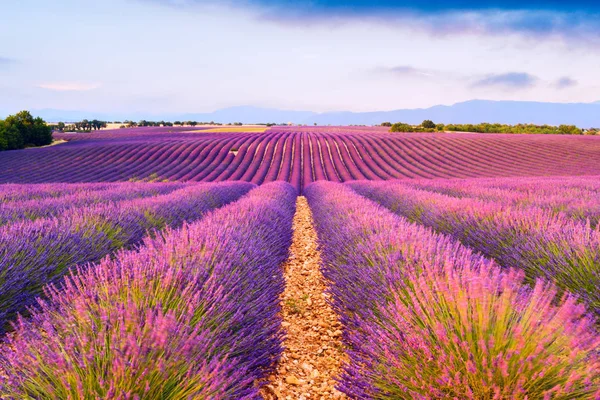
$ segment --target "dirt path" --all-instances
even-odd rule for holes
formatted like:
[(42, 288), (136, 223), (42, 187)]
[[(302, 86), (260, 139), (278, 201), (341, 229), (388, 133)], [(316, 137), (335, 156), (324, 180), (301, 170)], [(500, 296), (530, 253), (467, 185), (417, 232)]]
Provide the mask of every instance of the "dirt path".
[(294, 219), (294, 233), (290, 256), (285, 265), (286, 288), (282, 296), (283, 327), (288, 334), (284, 342), (285, 350), (278, 366), (278, 375), (269, 377), (269, 383), (262, 391), (263, 397), (268, 400), (278, 399), (295, 400), (322, 399), (345, 399), (345, 395), (335, 389), (335, 378), (339, 373), (344, 354), (341, 343), (341, 327), (334, 312), (326, 302), (325, 283), (319, 268), (321, 259), (317, 247), (317, 237), (309, 207), (305, 197), (299, 197), (297, 201), (297, 210)]

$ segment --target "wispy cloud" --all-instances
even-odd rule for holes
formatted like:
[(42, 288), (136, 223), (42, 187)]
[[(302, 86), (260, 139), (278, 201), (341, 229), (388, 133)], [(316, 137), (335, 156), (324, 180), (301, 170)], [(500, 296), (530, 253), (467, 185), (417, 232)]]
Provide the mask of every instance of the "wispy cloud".
[(577, 81), (569, 77), (564, 76), (560, 78), (556, 81), (554, 86), (559, 89), (564, 89), (575, 86), (579, 83)]
[(508, 89), (522, 89), (529, 88), (535, 85), (538, 80), (536, 76), (527, 73), (519, 72), (508, 72), (510, 73), (496, 74), (491, 74), (479, 79), (472, 84), (472, 87), (502, 87)]
[(372, 71), (377, 74), (382, 74), (394, 76), (399, 77), (431, 77), (435, 76), (435, 72), (431, 70), (418, 68), (406, 65), (399, 65), (401, 66), (385, 67), (377, 67)]
[(16, 63), (16, 61), (15, 59), (6, 57), (0, 56), (0, 67), (7, 66), (9, 66)]
[(87, 91), (96, 89), (102, 86), (98, 83), (93, 83), (71, 82), (48, 82), (46, 83), (42, 83), (37, 86), (39, 88), (55, 91)]

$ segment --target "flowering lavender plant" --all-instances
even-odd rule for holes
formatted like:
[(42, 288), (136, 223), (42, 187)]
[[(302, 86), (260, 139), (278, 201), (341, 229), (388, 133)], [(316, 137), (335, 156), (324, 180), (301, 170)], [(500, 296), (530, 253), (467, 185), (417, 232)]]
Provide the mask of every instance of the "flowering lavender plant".
[(440, 398), (483, 399), (524, 398), (533, 399), (595, 399), (600, 393), (600, 359), (597, 351), (600, 339), (593, 320), (572, 295), (566, 293), (555, 303), (556, 289), (552, 283), (537, 279), (533, 288), (526, 284), (523, 273), (517, 269), (502, 268), (492, 261), (483, 258), (449, 237), (440, 235), (397, 216), (340, 184), (317, 182), (305, 189), (314, 216), (324, 260), (324, 272), (331, 285), (335, 309), (341, 316), (349, 358), (338, 388), (355, 399), (436, 399)]
[(454, 237), (473, 249), (495, 260), (504, 267), (515, 267), (524, 271), (531, 284), (539, 277), (553, 281), (559, 288), (571, 291), (589, 306), (591, 312), (600, 317), (600, 228), (592, 229), (588, 224), (572, 220), (564, 215), (535, 207), (517, 208), (503, 203), (467, 198), (456, 198), (441, 194), (414, 189), (402, 183), (390, 182), (383, 184), (363, 181), (348, 184), (357, 192), (414, 221)]
[(79, 268), (66, 279), (62, 286), (47, 286), (47, 300), (40, 301), (29, 319), (21, 318), (0, 352), (0, 367), (6, 371), (7, 378), (0, 377), (0, 397), (18, 398), (187, 399), (258, 399), (259, 381), (273, 371), (275, 361), (281, 353), (279, 299), (284, 283), (280, 264), (286, 259), (292, 235), (291, 225), (295, 207), (295, 190), (286, 183), (272, 183), (256, 189), (238, 201), (178, 230), (169, 230), (160, 237), (146, 239), (138, 251), (122, 251), (113, 259), (106, 259), (91, 268)]
[(199, 218), (208, 211), (235, 200), (255, 186), (248, 183), (223, 183), (225, 184), (192, 185), (165, 195), (72, 209), (56, 217), (31, 221), (21, 221), (0, 227), (0, 333), (8, 327), (7, 322), (34, 302), (36, 297), (42, 293), (43, 286), (48, 283), (58, 282), (71, 266), (88, 262), (94, 262), (123, 247), (129, 247), (139, 243), (147, 232), (170, 226), (179, 226), (184, 222)]

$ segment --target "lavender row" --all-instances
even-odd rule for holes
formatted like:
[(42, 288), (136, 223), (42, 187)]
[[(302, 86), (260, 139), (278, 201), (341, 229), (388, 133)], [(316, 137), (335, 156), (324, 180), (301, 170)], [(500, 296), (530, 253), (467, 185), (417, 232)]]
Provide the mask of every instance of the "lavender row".
[(85, 191), (101, 190), (105, 189), (115, 184), (105, 183), (81, 184), (57, 183), (50, 183), (46, 184), (4, 184), (0, 185), (0, 204), (6, 204), (12, 202), (32, 200), (41, 200), (51, 198), (58, 198), (63, 196)]
[(457, 180), (438, 180), (407, 182), (409, 186), (461, 198), (466, 197), (488, 200), (523, 208), (533, 206), (549, 210), (555, 213), (563, 213), (574, 219), (585, 222), (589, 220), (592, 227), (596, 226), (600, 220), (600, 185), (596, 177), (594, 180), (578, 177), (562, 177), (557, 179), (539, 178), (502, 178), (491, 180), (487, 179)]
[(515, 267), (523, 270), (531, 282), (540, 277), (554, 281), (558, 287), (568, 290), (579, 296), (596, 316), (600, 315), (600, 231), (561, 215), (533, 207), (525, 209), (516, 209), (497, 203), (468, 198), (461, 199), (415, 189), (400, 183), (389, 182), (385, 185), (363, 181), (349, 184), (354, 190), (413, 221), (454, 237), (475, 250), (507, 267)]
[(586, 316), (584, 307), (567, 293), (555, 304), (556, 288), (551, 284), (537, 279), (533, 288), (526, 284), (523, 273), (516, 269), (503, 269), (450, 238), (409, 222), (357, 194), (344, 185), (318, 181), (305, 190), (315, 221), (324, 262), (324, 274), (330, 283), (334, 308), (341, 317), (349, 360), (340, 379), (339, 389), (355, 399), (415, 399), (456, 398), (465, 399), (520, 398), (593, 399), (600, 395), (600, 359), (597, 350), (600, 340), (591, 317)]
[(181, 225), (185, 221), (195, 220), (208, 211), (235, 200), (255, 186), (248, 183), (228, 183), (221, 184), (193, 185), (166, 195), (149, 198), (97, 205), (91, 207), (71, 210), (58, 217), (18, 222), (0, 228), (0, 333), (7, 328), (7, 322), (34, 302), (45, 284), (59, 281), (72, 265), (97, 261), (121, 247), (129, 247), (141, 241), (148, 231)]
[(34, 220), (40, 218), (49, 218), (60, 214), (70, 209), (130, 199), (141, 198), (167, 194), (185, 186), (183, 183), (122, 183), (120, 184), (109, 184), (100, 189), (95, 189), (93, 184), (91, 190), (84, 189), (75, 193), (57, 197), (9, 202), (0, 205), (0, 225), (24, 219)]
[(292, 235), (291, 225), (295, 206), (295, 190), (287, 183), (270, 183), (254, 190), (237, 202), (216, 211), (200, 221), (154, 239), (146, 239), (139, 251), (121, 251), (114, 260), (105, 259), (95, 267), (78, 270), (66, 279), (63, 286), (47, 288), (48, 300), (41, 303), (29, 319), (20, 319), (14, 332), (0, 351), (0, 368), (5, 370), (6, 379), (0, 373), (0, 394), (11, 398), (194, 399), (258, 399), (258, 382), (273, 372), (274, 363), (282, 353), (279, 310), (279, 296), (285, 286), (280, 264), (286, 259)]

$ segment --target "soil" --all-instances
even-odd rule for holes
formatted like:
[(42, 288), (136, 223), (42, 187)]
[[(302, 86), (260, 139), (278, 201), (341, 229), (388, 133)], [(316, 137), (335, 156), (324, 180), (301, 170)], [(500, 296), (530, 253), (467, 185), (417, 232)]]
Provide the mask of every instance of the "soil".
[(261, 392), (265, 400), (283, 399), (288, 400), (331, 399), (346, 399), (345, 395), (335, 389), (336, 377), (341, 371), (341, 365), (345, 359), (341, 339), (341, 326), (336, 315), (329, 304), (329, 296), (326, 291), (327, 284), (320, 270), (321, 258), (317, 246), (317, 235), (313, 225), (311, 212), (305, 197), (298, 197), (297, 208), (294, 220), (294, 234), (289, 258), (284, 265), (286, 287), (281, 299), (283, 321), (282, 325), (286, 332), (284, 344), (285, 350), (277, 367), (277, 374), (269, 377), (269, 381)]

